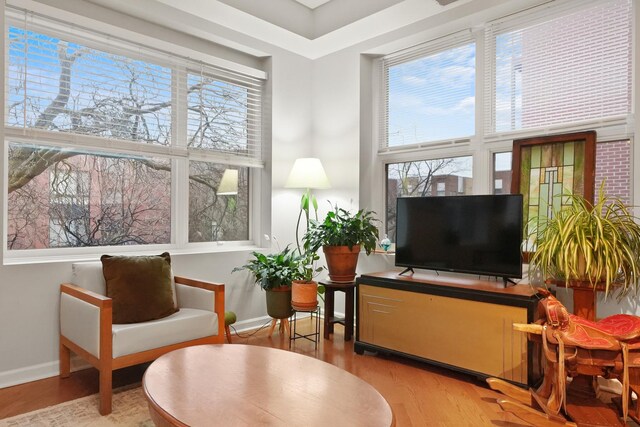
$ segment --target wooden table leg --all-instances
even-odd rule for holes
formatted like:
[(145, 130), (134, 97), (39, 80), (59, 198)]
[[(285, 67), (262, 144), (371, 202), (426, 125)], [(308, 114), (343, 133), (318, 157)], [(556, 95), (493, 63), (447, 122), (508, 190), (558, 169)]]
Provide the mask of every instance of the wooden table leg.
[(328, 286), (325, 290), (325, 301), (324, 324), (324, 338), (329, 339), (331, 334), (334, 332), (334, 328), (332, 320), (334, 316), (334, 289), (328, 288)]
[(352, 337), (354, 329), (354, 288), (350, 288), (345, 290), (345, 324), (344, 341), (350, 341)]

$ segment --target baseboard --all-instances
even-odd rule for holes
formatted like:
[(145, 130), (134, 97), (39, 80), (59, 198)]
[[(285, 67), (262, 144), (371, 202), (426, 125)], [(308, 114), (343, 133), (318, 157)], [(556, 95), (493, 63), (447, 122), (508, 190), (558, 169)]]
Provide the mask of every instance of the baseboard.
[[(271, 317), (267, 316), (263, 316), (255, 318), (246, 320), (239, 321), (233, 324), (234, 329), (239, 332), (243, 332), (256, 329), (266, 324), (271, 322)], [(311, 314), (307, 312), (298, 312), (298, 317), (303, 318), (307, 317)], [(344, 317), (344, 313), (335, 312), (335, 316), (340, 317)], [(320, 317), (323, 318), (324, 317), (321, 309), (321, 313)]]
[(22, 368), (1, 372), (0, 373), (0, 388), (4, 388), (16, 385), (38, 380), (58, 375), (59, 373), (59, 365), (58, 361), (55, 361)]
[[(59, 375), (59, 363), (57, 360), (50, 362), (26, 367), (2, 372), (0, 372), (0, 388), (4, 388), (9, 387)], [(234, 329), (238, 332), (243, 332), (256, 329), (271, 321), (270, 316), (262, 316), (254, 318), (239, 321), (234, 324)], [(72, 355), (71, 362), (71, 371), (73, 372), (91, 367), (92, 366), (82, 359)], [(308, 313), (300, 313), (302, 318), (308, 316)], [(339, 313), (335, 314), (339, 316), (343, 314)]]

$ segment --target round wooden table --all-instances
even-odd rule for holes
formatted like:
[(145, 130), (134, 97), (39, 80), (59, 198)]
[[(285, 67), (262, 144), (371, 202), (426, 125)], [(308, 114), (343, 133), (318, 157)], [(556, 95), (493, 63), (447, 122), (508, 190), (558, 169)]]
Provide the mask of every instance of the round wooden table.
[(235, 344), (220, 344), (188, 347), (165, 354), (150, 365), (143, 378), (143, 390), (148, 401), (152, 420), (158, 426), (253, 426), (258, 425), (281, 426), (395, 426), (394, 416), (388, 402), (370, 385), (352, 374), (325, 362), (293, 352), (265, 347)]

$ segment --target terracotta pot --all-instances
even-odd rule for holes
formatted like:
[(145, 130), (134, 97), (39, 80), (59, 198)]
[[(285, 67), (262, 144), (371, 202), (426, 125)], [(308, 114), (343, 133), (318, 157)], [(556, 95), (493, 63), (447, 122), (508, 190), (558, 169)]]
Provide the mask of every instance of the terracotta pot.
[(292, 281), (292, 287), (291, 304), (294, 310), (307, 311), (315, 309), (318, 305), (317, 294), (317, 289), (318, 287), (317, 282), (313, 281), (309, 282), (301, 281)]
[(348, 246), (323, 246), (323, 250), (326, 260), (330, 279), (335, 282), (351, 282), (355, 281), (357, 263), (360, 250), (360, 245), (354, 245), (350, 250)]
[(291, 287), (285, 286), (287, 287), (281, 287), (266, 291), (267, 312), (269, 316), (275, 319), (282, 319), (289, 318), (293, 313), (291, 305), (291, 298), (292, 292)]

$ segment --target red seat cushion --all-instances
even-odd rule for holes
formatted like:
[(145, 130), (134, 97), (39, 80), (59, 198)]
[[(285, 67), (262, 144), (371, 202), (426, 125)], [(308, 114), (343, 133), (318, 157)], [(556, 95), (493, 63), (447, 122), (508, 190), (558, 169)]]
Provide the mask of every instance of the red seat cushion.
[(597, 327), (595, 322), (591, 322), (573, 314), (569, 314), (570, 322), (570, 326), (564, 330), (558, 330), (563, 341), (566, 345), (575, 346), (587, 349), (595, 349), (610, 350), (615, 348), (619, 348), (618, 341), (616, 340), (607, 333), (602, 331)]
[(621, 341), (625, 341), (640, 337), (640, 317), (626, 314), (617, 314), (605, 318), (597, 322), (598, 327), (603, 330), (606, 331)]
[(546, 314), (547, 324), (550, 328), (550, 337), (563, 341), (567, 345), (575, 346), (587, 349), (620, 350), (620, 342), (625, 342), (634, 348), (640, 347), (640, 317), (626, 314), (618, 314), (607, 317), (597, 322), (590, 321), (578, 316), (569, 313), (563, 305), (549, 293), (541, 302)]

